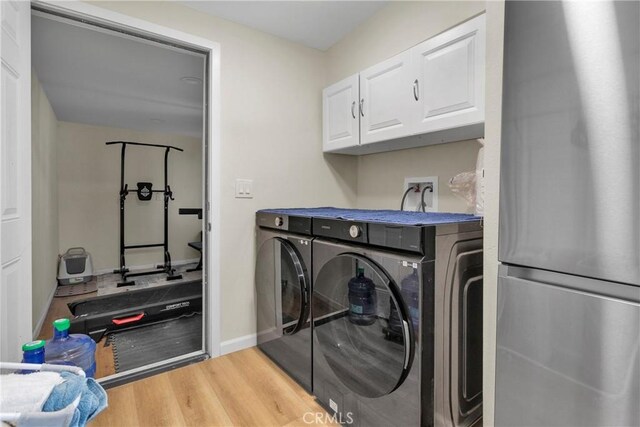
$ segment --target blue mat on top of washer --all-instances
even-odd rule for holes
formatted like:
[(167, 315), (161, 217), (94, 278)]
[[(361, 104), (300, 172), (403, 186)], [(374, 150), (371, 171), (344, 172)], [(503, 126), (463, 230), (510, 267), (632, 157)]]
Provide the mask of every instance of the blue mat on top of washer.
[(374, 210), (348, 209), (328, 207), (320, 207), (318, 208), (299, 208), (265, 209), (258, 212), (262, 212), (294, 216), (299, 216), (317, 218), (323, 218), (370, 222), (420, 226), (475, 221), (481, 220), (481, 218), (470, 214), (430, 212), (426, 213), (394, 210)]

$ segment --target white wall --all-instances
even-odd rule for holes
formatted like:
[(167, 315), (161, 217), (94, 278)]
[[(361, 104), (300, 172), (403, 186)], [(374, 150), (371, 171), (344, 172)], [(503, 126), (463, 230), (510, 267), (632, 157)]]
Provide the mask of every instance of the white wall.
[(390, 153), (382, 153), (363, 156), (359, 159), (357, 196), (359, 208), (384, 209), (399, 209), (403, 193), (405, 177), (415, 177), (438, 176), (438, 209), (442, 212), (473, 212), (473, 208), (467, 206), (466, 202), (454, 194), (449, 188), (448, 183), (451, 178), (460, 172), (475, 170), (477, 154), (480, 144), (475, 140), (470, 140), (415, 149), (402, 150)]
[(32, 72), (31, 88), (32, 128), (32, 244), (33, 257), (32, 270), (32, 316), (34, 328), (38, 328), (40, 322), (48, 310), (48, 304), (56, 287), (58, 244), (58, 203), (56, 150), (55, 146), (58, 121), (46, 95), (41, 86), (36, 74)]
[(483, 328), (484, 339), (483, 344), (483, 425), (491, 427), (494, 423), (495, 366), (497, 296), (498, 236), (500, 154), (502, 103), (502, 77), (504, 26), (504, 0), (495, 0), (487, 2), (487, 74), (486, 78), (485, 157), (485, 183), (486, 187), (484, 233)]
[[(347, 77), (413, 46), (485, 10), (485, 1), (425, 1), (411, 2), (397, 1), (389, 4), (327, 51), (327, 85)], [(357, 206), (363, 208), (380, 208), (399, 209), (405, 177), (439, 176), (439, 211), (465, 212), (470, 211), (465, 202), (452, 193), (446, 183), (458, 172), (475, 170), (477, 152), (480, 146), (475, 140), (442, 145), (362, 156), (358, 157)]]
[[(59, 122), (57, 138), (59, 213), (58, 217), (60, 254), (74, 246), (81, 246), (91, 253), (94, 267), (97, 271), (119, 267), (119, 224), (120, 146), (106, 146), (105, 142), (118, 140), (171, 145), (183, 148), (184, 152), (172, 151), (169, 156), (169, 183), (176, 199), (169, 204), (169, 248), (173, 261), (199, 258), (198, 252), (188, 247), (186, 243), (198, 240), (202, 224), (195, 216), (178, 215), (178, 207), (202, 207), (202, 144), (200, 139), (185, 136), (120, 129), (65, 122)], [(127, 244), (163, 243), (163, 195), (155, 193), (152, 200), (147, 202), (139, 201), (134, 191), (127, 197), (125, 208), (125, 235)], [(137, 190), (136, 182), (152, 182), (154, 189), (164, 189), (164, 149), (127, 146), (125, 178), (130, 190)], [(128, 266), (150, 265), (163, 262), (162, 247), (127, 251), (126, 260)]]
[[(357, 159), (334, 155), (322, 156), (321, 131), (321, 92), (325, 84), (325, 55), (321, 52), (221, 19), (206, 15), (178, 4), (147, 2), (97, 2), (96, 5), (215, 41), (221, 45), (221, 157), (222, 171), (220, 184), (222, 191), (221, 279), (222, 341), (255, 333), (254, 256), (255, 210), (268, 207), (335, 205), (347, 207), (355, 206)], [(253, 179), (254, 199), (235, 199), (235, 178)]]

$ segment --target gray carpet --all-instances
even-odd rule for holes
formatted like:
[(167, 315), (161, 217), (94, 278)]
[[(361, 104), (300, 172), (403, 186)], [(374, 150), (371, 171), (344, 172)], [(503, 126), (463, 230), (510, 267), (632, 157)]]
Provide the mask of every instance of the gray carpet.
[(97, 291), (97, 281), (98, 280), (94, 279), (89, 282), (80, 284), (68, 285), (59, 285), (56, 289), (54, 296), (57, 297), (64, 297), (91, 293)]
[(184, 317), (155, 324), (112, 334), (110, 338), (113, 348), (115, 370), (118, 373), (193, 352), (202, 350), (202, 317), (199, 313), (188, 317)]
[(165, 273), (160, 273), (152, 275), (136, 277), (130, 278), (136, 282), (135, 286), (121, 287), (117, 287), (118, 283), (123, 282), (120, 274), (109, 273), (98, 276), (97, 280), (98, 296), (108, 295), (159, 286), (168, 285), (200, 279), (202, 278), (202, 271), (187, 272), (186, 270), (195, 267), (197, 263), (190, 263), (176, 266), (176, 272), (183, 275), (182, 279), (167, 281), (167, 277)]

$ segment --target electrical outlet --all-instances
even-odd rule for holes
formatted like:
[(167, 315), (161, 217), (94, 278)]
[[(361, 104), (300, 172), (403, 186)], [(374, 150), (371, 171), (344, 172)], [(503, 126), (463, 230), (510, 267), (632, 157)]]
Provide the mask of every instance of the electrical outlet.
[(438, 212), (438, 176), (432, 176), (430, 177), (415, 177), (405, 178), (403, 189), (403, 194), (408, 189), (412, 187), (416, 187), (416, 190), (412, 190), (407, 193), (404, 203), (403, 210), (408, 211), (423, 211), (422, 206), (421, 208), (423, 191), (424, 189), (424, 211), (429, 212)]

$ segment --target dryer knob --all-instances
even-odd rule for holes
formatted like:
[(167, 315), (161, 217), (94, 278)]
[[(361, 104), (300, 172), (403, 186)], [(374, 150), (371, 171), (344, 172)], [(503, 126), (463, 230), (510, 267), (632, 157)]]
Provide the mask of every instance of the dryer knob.
[(349, 233), (352, 238), (356, 238), (362, 235), (362, 231), (360, 227), (356, 225), (352, 225), (349, 229)]
[(282, 217), (276, 217), (275, 220), (275, 225), (276, 227), (280, 227), (282, 226), (284, 222)]

